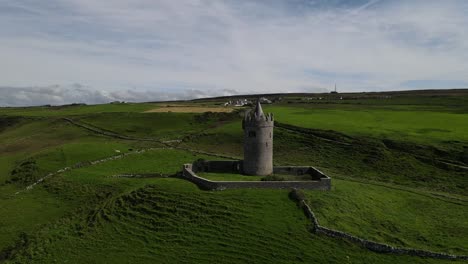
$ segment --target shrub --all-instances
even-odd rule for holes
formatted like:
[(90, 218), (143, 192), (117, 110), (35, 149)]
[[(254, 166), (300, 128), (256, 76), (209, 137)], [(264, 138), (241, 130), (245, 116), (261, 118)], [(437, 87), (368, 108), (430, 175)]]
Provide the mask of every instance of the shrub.
[(39, 176), (38, 167), (35, 160), (31, 159), (27, 159), (14, 168), (11, 172), (11, 179), (9, 182), (19, 183), (25, 185), (31, 184), (32, 183), (39, 179)]
[(304, 192), (302, 190), (298, 189), (292, 189), (290, 193), (289, 194), (290, 199), (295, 200), (293, 201), (299, 202), (303, 200), (305, 201), (306, 200), (306, 196)]

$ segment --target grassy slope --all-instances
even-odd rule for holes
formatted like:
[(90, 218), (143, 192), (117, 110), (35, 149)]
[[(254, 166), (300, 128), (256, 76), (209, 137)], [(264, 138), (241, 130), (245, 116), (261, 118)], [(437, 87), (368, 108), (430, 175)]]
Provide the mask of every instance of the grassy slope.
[(236, 190), (221, 192), (206, 192), (198, 190), (193, 184), (177, 179), (159, 179), (143, 188), (110, 197), (104, 198), (87, 217), (82, 218), (77, 216), (62, 219), (61, 222), (44, 227), (40, 233), (33, 237), (27, 250), (22, 251), (13, 262), (22, 262), (49, 263), (57, 260), (73, 263), (89, 262), (94, 263), (126, 263), (130, 262), (149, 263), (161, 262), (168, 263), (193, 262), (200, 263), (234, 263), (255, 261), (255, 263), (341, 262), (392, 263), (398, 262), (425, 263), (440, 263), (444, 261), (429, 260), (413, 257), (376, 254), (338, 240), (310, 234), (306, 227), (310, 224), (301, 211), (288, 199), (286, 190)]
[(270, 111), (275, 113), (276, 120), (286, 123), (303, 127), (320, 129), (333, 130), (353, 135), (362, 135), (383, 138), (388, 138), (406, 141), (414, 141), (427, 144), (438, 144), (442, 142), (453, 141), (457, 141), (468, 142), (468, 114), (464, 113), (459, 113), (435, 111), (407, 110), (394, 107), (389, 109), (385, 107), (370, 109), (366, 106), (355, 105), (354, 107), (342, 107), (338, 105), (332, 105), (327, 108), (323, 107), (305, 106), (307, 107), (297, 106), (292, 107), (282, 106), (265, 107), (265, 111)]
[[(253, 259), (265, 262), (347, 262), (428, 262), (424, 259), (375, 254), (340, 241), (310, 234), (306, 231), (307, 222), (302, 213), (286, 196), (283, 191), (266, 191), (262, 192), (243, 190), (216, 193), (200, 191), (191, 184), (177, 179), (128, 179), (108, 177), (115, 174), (134, 172), (158, 172), (168, 175), (178, 171), (182, 163), (206, 157), (176, 150), (155, 150), (147, 153), (54, 176), (31, 191), (15, 197), (9, 196), (22, 187), (11, 184), (0, 186), (0, 252), (17, 241), (21, 232), (26, 232), (29, 242), (13, 251), (20, 262), (30, 262), (29, 258), (45, 263), (63, 259), (93, 262), (99, 260), (113, 262), (152, 262), (156, 260), (174, 262), (197, 260), (207, 263), (212, 257), (228, 262)], [(315, 164), (333, 176), (375, 180), (435, 189), (440, 185), (448, 192), (466, 189), (466, 173), (439, 168), (416, 159), (412, 155), (385, 148), (373, 139), (357, 138), (362, 142), (351, 148), (318, 139), (314, 136), (277, 129), (275, 133), (275, 162), (282, 164)], [(323, 204), (318, 210), (329, 210), (336, 219), (344, 218), (343, 225), (352, 227), (348, 231), (389, 243), (398, 243), (390, 233), (392, 225), (403, 231), (413, 230), (402, 235), (402, 243), (418, 246), (419, 236), (427, 240), (421, 246), (435, 250), (444, 249), (463, 253), (458, 243), (467, 244), (458, 236), (444, 240), (442, 235), (433, 237), (428, 232), (447, 222), (455, 227), (450, 234), (466, 232), (466, 216), (454, 214), (457, 209), (436, 204), (439, 213), (449, 211), (448, 216), (452, 218), (436, 217), (437, 221), (427, 221), (426, 210), (411, 214), (412, 207), (397, 199), (396, 207), (386, 206), (386, 201), (369, 199), (382, 193), (392, 198), (401, 194), (380, 189), (353, 196), (367, 186), (344, 187), (338, 183), (336, 192), (340, 192), (340, 197), (327, 197), (326, 201), (334, 204)], [(49, 116), (45, 119), (24, 120), (0, 132), (0, 171), (4, 179), (8, 179), (10, 170), (17, 165), (16, 161), (31, 158), (35, 159), (42, 174), (85, 160), (90, 160), (114, 154), (116, 149), (127, 151), (131, 148), (150, 147), (149, 142), (120, 141), (95, 135)], [(160, 137), (175, 135), (186, 128), (186, 115), (174, 115), (180, 122), (167, 123), (168, 119), (152, 120), (159, 115), (145, 114), (126, 114), (121, 112), (140, 112), (156, 105), (111, 105), (76, 107), (57, 109), (1, 109), (2, 114), (14, 115), (59, 116), (70, 115), (96, 125), (110, 126), (117, 131), (129, 134)], [(212, 126), (211, 121), (194, 124), (197, 134), (186, 138), (183, 144), (213, 152), (229, 154), (240, 157), (242, 153), (242, 139), (239, 121)], [(362, 212), (355, 211), (363, 228), (356, 229), (335, 205), (340, 203), (344, 207), (358, 207)], [(414, 202), (433, 206), (433, 198), (403, 196)], [(382, 218), (382, 210), (401, 210), (406, 213), (386, 219)], [(357, 200), (353, 206), (339, 199), (344, 196)], [(234, 221), (225, 218), (226, 208), (233, 212)], [(377, 223), (369, 220), (365, 215), (375, 213)], [(424, 224), (413, 224), (411, 220), (419, 217)], [(95, 115), (94, 112), (116, 112), (108, 115)], [(187, 218), (181, 218), (178, 208), (187, 213)], [(248, 248), (240, 246), (246, 241), (252, 241)], [(270, 234), (293, 247), (278, 242)], [(220, 258), (216, 251), (222, 252), (227, 258)], [(217, 204), (214, 210), (208, 207), (209, 203)], [(413, 177), (414, 170), (422, 173)], [(454, 181), (446, 183), (449, 175)], [(372, 226), (383, 223), (381, 228)], [(325, 226), (326, 220), (319, 216)], [(403, 173), (397, 174), (395, 168)]]
[(87, 124), (110, 130), (125, 135), (129, 135), (138, 137), (149, 138), (174, 139), (181, 138), (185, 135), (199, 131), (205, 127), (205, 124), (195, 122), (194, 118), (194, 114), (184, 113), (107, 113), (103, 114), (95, 114), (78, 117), (78, 120)]
[(43, 106), (33, 107), (4, 108), (0, 108), (0, 112), (2, 115), (21, 116), (39, 116), (43, 117), (45, 116), (49, 117), (60, 116), (81, 115), (88, 114), (104, 113), (115, 112), (142, 112), (154, 108), (158, 107), (158, 104), (144, 103), (139, 104), (131, 103), (126, 104), (112, 104), (90, 105), (73, 105), (65, 106), (47, 107)]
[[(462, 170), (433, 163), (433, 159), (439, 158), (440, 152), (420, 148), (426, 146), (409, 143), (408, 150), (392, 148), (379, 139), (363, 137), (343, 138), (346, 144), (322, 138), (320, 132), (317, 136), (314, 132), (297, 132), (276, 128), (274, 138), (274, 161), (276, 165), (302, 165), (307, 164), (315, 166), (334, 177), (347, 178), (354, 178), (388, 182), (401, 185), (413, 186), (440, 191), (464, 194), (468, 187), (465, 183), (467, 172)], [(204, 134), (182, 143), (187, 146), (208, 151), (215, 150), (219, 153), (235, 156), (242, 157), (242, 137), (241, 122), (238, 120), (208, 131)], [(337, 140), (342, 142), (341, 135), (336, 134)], [(333, 136), (333, 131), (325, 134)], [(425, 159), (418, 158), (422, 155)]]
[(133, 145), (129, 142), (117, 141), (102, 137), (96, 137), (87, 131), (73, 126), (66, 122), (59, 120), (33, 120), (31, 121), (24, 121), (11, 128), (5, 130), (0, 136), (1, 141), (0, 150), (2, 154), (0, 158), (0, 184), (8, 179), (11, 171), (17, 165), (19, 161), (32, 157), (38, 160), (41, 164), (41, 173), (44, 174), (79, 162), (92, 160), (116, 154), (116, 150), (124, 152)]
[(331, 192), (321, 192), (307, 191), (310, 206), (315, 213), (321, 225), (343, 231), (372, 240), (391, 244), (395, 246), (421, 248), (455, 254), (468, 254), (468, 249), (463, 246), (468, 244), (468, 220), (467, 201), (442, 198), (419, 191), (413, 192), (395, 189), (376, 185), (359, 183), (334, 179)]

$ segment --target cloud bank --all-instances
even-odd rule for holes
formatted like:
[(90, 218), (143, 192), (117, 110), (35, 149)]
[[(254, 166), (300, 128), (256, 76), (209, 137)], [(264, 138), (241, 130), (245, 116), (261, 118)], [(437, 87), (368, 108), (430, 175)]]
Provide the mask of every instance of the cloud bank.
[[(56, 95), (48, 90), (51, 84), (81, 83), (94, 89), (88, 93), (82, 91), (76, 100), (100, 101), (102, 97), (119, 98), (115, 93), (127, 93), (130, 99), (140, 93), (150, 93), (156, 98), (164, 98), (187, 91), (198, 91), (198, 95), (233, 90), (240, 93), (317, 91), (333, 87), (336, 82), (340, 91), (371, 91), (413, 88), (415, 82), (420, 82), (418, 88), (452, 88), (453, 84), (468, 84), (468, 2), (463, 0), (415, 0), (411, 1), (395, 0), (332, 0), (257, 1), (163, 0), (117, 0), (111, 1), (77, 0), (61, 1), (5, 0), (0, 3), (0, 82), (19, 98), (25, 94), (24, 87), (38, 86), (43, 93), (43, 101), (55, 102)], [(7, 104), (6, 99), (2, 99), (2, 104)]]
[(205, 90), (187, 89), (169, 92), (165, 91), (137, 90), (121, 90), (113, 91), (97, 90), (77, 84), (65, 86), (56, 85), (44, 87), (0, 87), (0, 106), (10, 107), (27, 106), (52, 105), (60, 105), (77, 103), (94, 104), (99, 104), (108, 103), (116, 101), (123, 102), (141, 102), (162, 101), (185, 100), (210, 97), (235, 95), (240, 93), (238, 91), (225, 89), (217, 90)]

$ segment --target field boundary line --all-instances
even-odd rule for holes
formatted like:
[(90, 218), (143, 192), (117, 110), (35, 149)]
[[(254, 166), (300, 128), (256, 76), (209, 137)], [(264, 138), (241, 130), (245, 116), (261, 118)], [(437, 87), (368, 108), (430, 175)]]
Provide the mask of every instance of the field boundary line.
[(426, 191), (429, 193), (422, 193), (405, 186), (398, 186), (392, 185), (382, 182), (382, 183), (370, 181), (366, 181), (355, 179), (348, 178), (337, 176), (335, 174), (334, 178), (341, 180), (355, 182), (357, 183), (373, 185), (387, 188), (397, 190), (409, 192), (414, 194), (423, 196), (444, 201), (445, 202), (449, 202), (453, 203), (453, 201), (448, 201), (441, 198), (444, 198), (450, 200), (454, 200), (464, 202), (468, 202), (468, 200), (460, 197), (456, 197), (441, 193), (434, 193), (429, 190)]
[(98, 134), (115, 138), (127, 140), (144, 141), (150, 141), (160, 143), (166, 145), (170, 142), (179, 142), (178, 140), (174, 140), (164, 141), (153, 138), (141, 138), (124, 135), (115, 132), (110, 130), (101, 128), (96, 126), (87, 124), (78, 121), (72, 120), (74, 119), (64, 117), (62, 119), (74, 125), (88, 130)]
[(132, 152), (128, 152), (116, 155), (110, 156), (100, 159), (92, 161), (87, 161), (75, 163), (74, 165), (67, 167), (62, 168), (58, 170), (47, 174), (39, 179), (35, 182), (27, 186), (23, 189), (15, 193), (15, 196), (23, 192), (28, 191), (32, 189), (37, 185), (44, 181), (46, 179), (61, 173), (84, 167), (88, 167), (109, 161), (120, 159), (130, 155), (140, 154), (148, 151), (160, 149), (172, 149), (168, 147), (160, 147), (158, 148), (150, 148), (138, 150)]
[(83, 128), (102, 135), (121, 139), (141, 141), (152, 141), (160, 143), (164, 145), (169, 148), (179, 149), (195, 153), (212, 156), (230, 159), (237, 160), (241, 158), (237, 157), (226, 155), (199, 150), (173, 145), (170, 143), (180, 143), (182, 140), (173, 140), (163, 141), (155, 139), (149, 138), (144, 138), (132, 137), (124, 135), (119, 134), (115, 132), (105, 129), (100, 128), (96, 126), (89, 126), (76, 121), (70, 118), (62, 118), (65, 120), (76, 126)]
[(302, 209), (307, 218), (311, 220), (313, 227), (312, 232), (316, 234), (322, 234), (329, 237), (344, 239), (351, 242), (359, 245), (371, 251), (379, 253), (388, 253), (398, 255), (408, 255), (422, 257), (427, 257), (437, 259), (467, 260), (468, 260), (468, 255), (455, 255), (444, 253), (418, 249), (394, 247), (387, 244), (364, 239), (354, 235), (341, 231), (325, 227), (320, 225), (318, 220), (311, 208), (298, 192), (297, 189), (293, 189), (290, 194), (290, 197), (294, 199), (298, 204), (298, 206)]

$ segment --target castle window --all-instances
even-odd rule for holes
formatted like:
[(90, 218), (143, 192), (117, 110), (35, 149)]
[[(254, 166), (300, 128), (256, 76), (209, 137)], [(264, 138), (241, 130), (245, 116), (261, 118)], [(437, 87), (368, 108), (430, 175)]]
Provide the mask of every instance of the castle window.
[(256, 132), (254, 131), (249, 131), (248, 136), (251, 137), (256, 137)]

